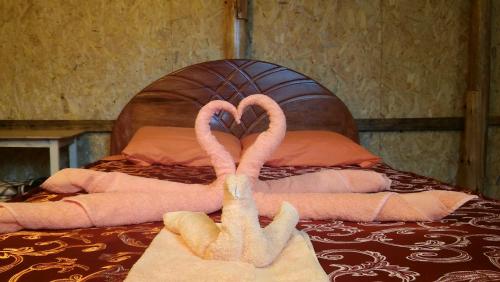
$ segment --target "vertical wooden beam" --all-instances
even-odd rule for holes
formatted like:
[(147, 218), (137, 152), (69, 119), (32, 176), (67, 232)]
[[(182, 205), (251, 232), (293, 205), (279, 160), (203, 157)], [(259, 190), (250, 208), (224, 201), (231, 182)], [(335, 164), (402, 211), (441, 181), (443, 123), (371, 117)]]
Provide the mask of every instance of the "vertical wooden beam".
[(480, 192), (483, 190), (485, 179), (486, 152), (487, 136), (488, 102), (490, 81), (490, 55), (491, 37), (490, 33), (491, 25), (491, 0), (471, 0), (471, 7), (470, 29), (469, 40), (469, 55), (468, 66), (467, 89), (465, 102), (466, 106), (464, 132), (462, 142), (462, 149), (457, 177), (457, 183), (461, 186)]
[(241, 58), (245, 58), (248, 45), (248, 29), (247, 25), (248, 19), (248, 0), (226, 0), (225, 3), (226, 7), (225, 12), (225, 34), (224, 55), (226, 59)]

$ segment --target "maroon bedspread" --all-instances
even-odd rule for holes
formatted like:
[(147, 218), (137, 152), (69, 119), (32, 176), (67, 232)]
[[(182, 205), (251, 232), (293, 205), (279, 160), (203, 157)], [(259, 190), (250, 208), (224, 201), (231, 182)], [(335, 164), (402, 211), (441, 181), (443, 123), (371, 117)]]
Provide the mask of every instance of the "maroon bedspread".
[[(333, 281), (487, 281), (500, 280), (500, 202), (479, 199), (471, 201), (443, 220), (436, 222), (405, 223), (401, 222), (379, 223), (361, 223), (337, 221), (300, 221), (298, 228), (307, 232), (310, 236), (320, 262)], [(95, 228), (55, 231), (24, 231), (0, 235), (0, 281), (121, 281), (162, 227), (160, 222), (105, 228)], [(105, 171), (120, 171), (130, 174), (189, 183), (207, 183), (214, 179), (212, 168), (194, 168), (179, 166), (163, 166), (139, 167), (123, 161), (94, 163), (93, 169)], [(421, 191), (431, 189), (453, 189), (455, 188), (431, 179), (408, 173), (394, 170), (385, 165), (377, 165), (374, 170), (388, 174), (393, 181), (391, 190), (399, 192)], [(275, 168), (265, 167), (262, 173), (263, 180), (305, 173), (321, 169), (317, 167), (287, 167)], [(41, 191), (20, 199), (32, 202), (58, 200), (64, 196)], [(262, 218), (264, 224), (269, 220)]]

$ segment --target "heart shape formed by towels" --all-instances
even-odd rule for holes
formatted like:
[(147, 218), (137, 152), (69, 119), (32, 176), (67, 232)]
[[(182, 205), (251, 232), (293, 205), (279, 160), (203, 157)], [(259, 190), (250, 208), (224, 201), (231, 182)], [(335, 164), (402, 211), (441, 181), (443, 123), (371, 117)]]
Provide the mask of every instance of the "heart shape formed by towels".
[[(282, 110), (276, 102), (268, 96), (261, 94), (255, 94), (247, 97), (242, 100), (237, 107), (226, 101), (220, 100), (211, 101), (200, 110), (195, 122), (195, 131), (200, 144), (210, 157), (217, 176), (237, 173), (246, 175), (256, 179), (260, 173), (260, 169), (267, 159), (278, 147), (285, 136), (286, 128), (286, 120)], [(238, 124), (241, 122), (241, 118), (246, 108), (252, 105), (258, 105), (267, 112), (270, 121), (268, 129), (260, 134), (254, 143), (245, 152), (241, 158), (238, 168), (235, 167), (234, 160), (227, 150), (217, 140), (211, 132), (210, 121), (214, 113), (223, 110), (233, 115), (233, 117)]]

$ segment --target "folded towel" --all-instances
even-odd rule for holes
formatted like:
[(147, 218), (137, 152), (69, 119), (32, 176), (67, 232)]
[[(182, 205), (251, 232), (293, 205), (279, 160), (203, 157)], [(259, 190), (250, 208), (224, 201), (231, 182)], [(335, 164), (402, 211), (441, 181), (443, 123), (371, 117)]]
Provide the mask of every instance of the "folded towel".
[[(0, 203), (0, 233), (11, 232), (25, 228), (30, 229), (49, 229), (82, 228), (92, 226), (107, 226), (131, 224), (152, 221), (158, 221), (162, 219), (162, 213), (185, 210), (210, 213), (220, 209), (222, 205), (222, 191), (213, 189), (202, 192), (188, 189), (181, 194), (163, 193), (109, 193), (87, 194), (69, 197), (57, 202), (29, 203)], [(350, 193), (331, 194), (319, 193), (253, 193), (260, 216), (273, 217), (280, 208), (283, 201), (291, 203), (297, 210), (300, 218), (345, 220), (365, 222), (370, 221), (431, 221), (443, 218), (468, 201), (478, 197), (460, 192), (434, 190), (415, 193), (401, 194), (384, 192), (368, 194)]]
[(162, 216), (165, 212), (183, 210), (201, 211), (207, 213), (218, 211), (222, 204), (222, 191), (207, 189), (203, 192), (198, 189), (193, 189), (174, 196), (170, 193), (139, 193), (127, 192), (87, 194), (64, 198), (63, 200), (55, 202), (29, 203), (1, 203), (0, 214), (0, 233), (16, 231), (24, 228), (29, 229), (53, 229), (82, 228), (94, 226), (100, 227), (142, 223), (161, 220)]
[(188, 184), (169, 181), (143, 177), (134, 176), (119, 172), (104, 172), (85, 169), (71, 168), (67, 168), (57, 172), (46, 180), (41, 186), (43, 189), (56, 193), (73, 193), (83, 191), (90, 193), (128, 192), (149, 193), (151, 194), (168, 192), (174, 194), (180, 194), (189, 190), (206, 190), (213, 187), (222, 189), (222, 184), (224, 181), (224, 177), (220, 177), (215, 181), (207, 185), (197, 184)]
[[(116, 172), (103, 172), (86, 169), (67, 168), (58, 172), (46, 180), (41, 186), (46, 190), (57, 193), (73, 193), (83, 191), (90, 193), (123, 192), (162, 193), (168, 191), (174, 194), (181, 193), (189, 189), (205, 189), (209, 187), (221, 189), (226, 176), (220, 177), (212, 183), (207, 185), (197, 184), (188, 184), (129, 175), (124, 173)], [(349, 170), (326, 169), (317, 172), (266, 181), (254, 180), (253, 190), (257, 192), (272, 193), (362, 193), (385, 191), (390, 188), (391, 181), (387, 176), (373, 171), (357, 170)]]
[(260, 227), (256, 206), (252, 196), (251, 183), (246, 175), (231, 175), (226, 178), (221, 223), (217, 226), (205, 213), (181, 212), (166, 213), (164, 217), (165, 229), (160, 232), (142, 257), (131, 269), (126, 281), (288, 281), (329, 281), (317, 260), (308, 236), (295, 229), (298, 219), (297, 213), (291, 205), (284, 203), (272, 222), (265, 228)]
[(295, 231), (288, 244), (274, 262), (269, 267), (258, 268), (248, 263), (236, 261), (205, 260), (195, 255), (186, 245), (181, 237), (172, 233), (166, 229), (162, 229), (141, 257), (131, 269), (125, 281), (130, 282), (141, 281), (177, 281), (181, 282), (190, 281), (211, 281), (224, 282), (243, 281), (241, 282), (254, 281), (264, 282), (279, 281), (301, 282), (306, 281), (330, 281), (317, 260), (314, 250), (306, 233)]
[(362, 222), (379, 221), (432, 221), (439, 220), (451, 213), (468, 201), (478, 197), (460, 192), (435, 190), (421, 192), (401, 194), (390, 192), (383, 192), (370, 194), (350, 193), (331, 194), (309, 193), (276, 193), (272, 194), (260, 193), (255, 193), (254, 197), (261, 216), (271, 216), (277, 212), (279, 203), (286, 201), (293, 205), (297, 210), (301, 219), (332, 219)]
[(343, 170), (330, 169), (317, 172), (283, 178), (281, 179), (264, 181), (256, 180), (253, 187), (254, 192), (271, 193), (361, 193), (378, 192), (388, 190), (391, 185), (391, 180), (385, 175), (373, 171), (355, 170), (345, 169)]

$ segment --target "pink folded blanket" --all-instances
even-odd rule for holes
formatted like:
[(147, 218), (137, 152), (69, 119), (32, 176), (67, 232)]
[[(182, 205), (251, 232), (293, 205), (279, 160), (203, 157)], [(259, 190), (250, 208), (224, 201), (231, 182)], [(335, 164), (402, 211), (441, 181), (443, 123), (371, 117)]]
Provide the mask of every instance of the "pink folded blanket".
[[(283, 112), (273, 100), (263, 95), (252, 95), (242, 100), (238, 108), (224, 101), (212, 101), (201, 109), (195, 124), (198, 141), (211, 158), (218, 179), (209, 185), (180, 183), (133, 176), (117, 172), (108, 173), (82, 169), (65, 169), (55, 174), (42, 185), (43, 188), (56, 193), (71, 193), (82, 191), (90, 193), (66, 198), (57, 202), (31, 203), (0, 203), (0, 232), (16, 231), (23, 228), (36, 229), (53, 229), (120, 225), (161, 220), (164, 212), (185, 210), (210, 213), (222, 208), (223, 184), (227, 175), (240, 174), (248, 176), (253, 183), (254, 196), (260, 215), (273, 217), (283, 201), (287, 201), (296, 207), (301, 218), (323, 219), (329, 218), (358, 221), (371, 221), (404, 220), (409, 221), (436, 220), (446, 216), (467, 201), (475, 197), (464, 193), (445, 191), (434, 191), (406, 194), (380, 192), (388, 189), (391, 182), (385, 175), (370, 171), (354, 170), (325, 170), (314, 173), (275, 180), (263, 181), (257, 179), (261, 167), (281, 141), (286, 130)], [(269, 113), (270, 121), (269, 129), (261, 134), (241, 158), (237, 170), (231, 156), (217, 141), (210, 131), (209, 122), (213, 114), (222, 109), (234, 115), (238, 123), (246, 105), (259, 105)]]

